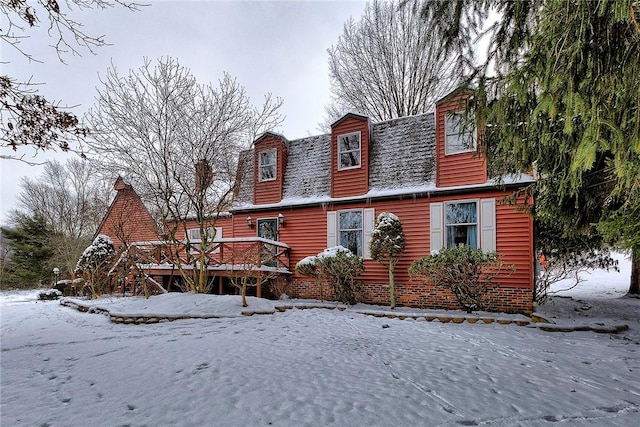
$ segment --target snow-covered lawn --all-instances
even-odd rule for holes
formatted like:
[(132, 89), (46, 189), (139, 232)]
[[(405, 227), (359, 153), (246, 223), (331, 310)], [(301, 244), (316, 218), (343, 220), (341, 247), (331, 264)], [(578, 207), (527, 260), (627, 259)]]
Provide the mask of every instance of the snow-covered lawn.
[[(111, 323), (106, 315), (79, 312), (56, 301), (36, 302), (36, 292), (0, 293), (1, 325), (0, 426), (403, 426), (472, 425), (533, 426), (562, 422), (566, 425), (637, 426), (640, 413), (640, 300), (623, 297), (628, 281), (628, 264), (626, 270), (619, 274), (596, 273), (565, 297), (555, 297), (539, 311), (559, 322), (615, 322), (628, 324), (629, 330), (617, 334), (545, 332), (537, 328), (511, 325), (388, 319), (362, 315), (351, 308), (344, 311), (320, 309), (292, 309), (270, 315), (240, 316), (239, 298), (226, 297), (203, 305), (202, 299), (172, 294), (169, 307), (162, 296), (155, 299), (102, 300), (100, 305), (121, 313), (168, 314), (174, 306), (203, 316), (218, 312), (222, 318), (181, 320), (143, 325)], [(271, 302), (250, 300), (250, 306), (269, 309)]]

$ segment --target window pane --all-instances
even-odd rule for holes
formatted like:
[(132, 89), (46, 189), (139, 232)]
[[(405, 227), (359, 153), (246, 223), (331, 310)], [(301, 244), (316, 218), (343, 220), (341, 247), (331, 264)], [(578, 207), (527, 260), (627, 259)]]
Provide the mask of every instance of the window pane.
[(338, 147), (339, 169), (341, 169), (360, 166), (361, 163), (360, 136), (359, 132), (354, 134), (338, 136)]
[(446, 149), (447, 153), (454, 153), (464, 151), (466, 150), (466, 148), (463, 141), (457, 133), (452, 135), (447, 135), (446, 140)]
[(339, 212), (339, 222), (338, 226), (339, 230), (339, 244), (348, 249), (355, 254), (362, 256), (362, 244), (363, 240), (362, 225), (362, 211), (346, 211), (344, 212)]
[(477, 250), (478, 245), (477, 240), (477, 202), (463, 202), (459, 203), (449, 203), (445, 205), (446, 247), (467, 246)]
[(276, 171), (276, 149), (269, 149), (259, 153), (259, 180), (262, 181), (275, 179)]
[(362, 211), (347, 211), (345, 212), (339, 212), (339, 230), (362, 230)]
[(360, 141), (359, 134), (352, 134), (345, 136), (339, 136), (339, 148), (340, 152), (343, 152), (353, 150), (360, 150)]
[(477, 206), (476, 202), (470, 202), (468, 203), (452, 203), (446, 205), (446, 224), (477, 223)]
[(264, 166), (260, 168), (260, 178), (261, 180), (265, 180), (274, 179), (275, 177), (275, 166)]
[(341, 168), (345, 168), (359, 165), (360, 161), (359, 154), (361, 153), (358, 151), (356, 152), (344, 153), (340, 155)]
[(357, 255), (362, 256), (362, 231), (340, 231), (340, 245), (348, 249), (353, 253)]
[(460, 113), (455, 113), (453, 114), (447, 114), (445, 122), (446, 124), (446, 134), (449, 135), (460, 134), (463, 129), (463, 124), (462, 117)]
[(460, 246), (467, 246), (473, 249), (477, 249), (477, 225), (454, 225), (452, 226), (447, 226), (446, 229), (447, 239), (446, 246), (449, 248)]
[(475, 139), (475, 128), (472, 123), (465, 123), (465, 119), (463, 113), (456, 113), (452, 114), (447, 114), (445, 120), (445, 137), (446, 151), (448, 154), (475, 149), (476, 144)]
[(261, 166), (275, 164), (275, 150), (268, 150), (260, 153), (260, 162)]

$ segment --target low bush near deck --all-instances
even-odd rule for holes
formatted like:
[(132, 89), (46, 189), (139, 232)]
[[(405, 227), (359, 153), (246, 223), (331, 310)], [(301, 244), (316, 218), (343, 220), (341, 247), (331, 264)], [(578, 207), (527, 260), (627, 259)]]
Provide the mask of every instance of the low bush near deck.
[(329, 284), (333, 289), (338, 301), (349, 304), (356, 304), (356, 295), (359, 289), (358, 277), (364, 270), (363, 258), (354, 254), (350, 250), (340, 246), (335, 247), (329, 248), (315, 256), (306, 257), (296, 265), (296, 272), (301, 275), (314, 278), (320, 282), (321, 286), (323, 282)]

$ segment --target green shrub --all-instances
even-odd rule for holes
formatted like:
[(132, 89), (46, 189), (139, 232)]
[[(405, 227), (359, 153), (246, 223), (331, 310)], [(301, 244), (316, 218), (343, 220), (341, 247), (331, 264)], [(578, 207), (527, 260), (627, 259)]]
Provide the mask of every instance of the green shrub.
[(329, 248), (315, 256), (307, 257), (300, 261), (296, 266), (296, 272), (301, 275), (316, 278), (322, 287), (322, 282), (328, 283), (334, 290), (337, 300), (349, 304), (356, 304), (356, 295), (359, 288), (358, 276), (364, 272), (364, 266), (362, 258), (354, 254), (347, 249), (341, 246)]
[(442, 249), (438, 254), (424, 257), (413, 262), (408, 273), (414, 278), (424, 283), (430, 283), (437, 286), (444, 286), (454, 294), (461, 308), (469, 312), (476, 310), (482, 310), (486, 308), (487, 293), (496, 275), (507, 270), (514, 271), (513, 266), (504, 266), (495, 251), (486, 253), (479, 249), (472, 249), (465, 246)]
[(108, 277), (108, 268), (115, 252), (113, 243), (109, 237), (105, 235), (98, 235), (94, 240), (92, 244), (86, 248), (77, 263), (76, 268), (76, 273), (80, 273), (86, 284), (90, 289), (93, 299), (101, 295), (106, 288)]

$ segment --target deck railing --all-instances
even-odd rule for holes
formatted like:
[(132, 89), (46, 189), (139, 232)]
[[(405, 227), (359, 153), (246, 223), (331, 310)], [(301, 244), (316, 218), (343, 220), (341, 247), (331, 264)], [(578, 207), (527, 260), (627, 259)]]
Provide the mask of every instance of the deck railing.
[(194, 241), (147, 241), (135, 242), (131, 245), (135, 254), (137, 264), (150, 268), (175, 267), (178, 263), (184, 268), (190, 268), (200, 261), (202, 252), (209, 271), (226, 271), (249, 270), (272, 271), (285, 274), (290, 273), (290, 247), (284, 243), (258, 237), (250, 237), (248, 238), (224, 238), (216, 239), (203, 249), (201, 243)]

